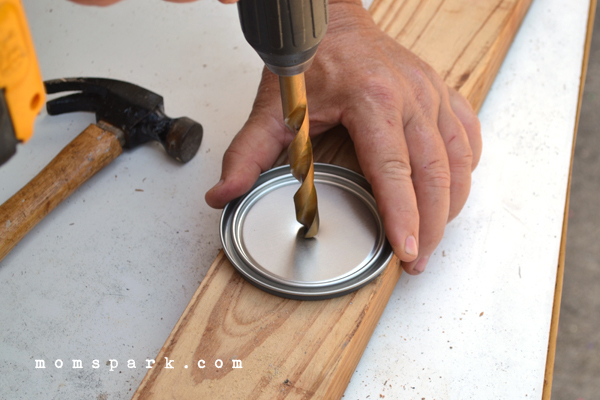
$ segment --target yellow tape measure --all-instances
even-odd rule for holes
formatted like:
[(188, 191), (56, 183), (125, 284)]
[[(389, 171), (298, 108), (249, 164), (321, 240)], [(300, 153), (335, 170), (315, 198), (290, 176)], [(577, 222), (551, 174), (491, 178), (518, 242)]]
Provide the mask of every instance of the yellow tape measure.
[(15, 138), (20, 142), (25, 142), (32, 136), (34, 121), (45, 102), (45, 96), (44, 87), (29, 30), (25, 17), (23, 8), (20, 0), (0, 0), (0, 90), (8, 109)]

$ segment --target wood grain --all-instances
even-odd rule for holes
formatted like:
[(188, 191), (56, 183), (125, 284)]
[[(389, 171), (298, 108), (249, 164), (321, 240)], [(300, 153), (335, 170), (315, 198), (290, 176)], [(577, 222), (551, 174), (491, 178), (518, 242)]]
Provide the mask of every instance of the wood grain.
[(0, 262), (14, 247), (34, 226), (84, 182), (122, 153), (122, 149), (116, 136), (112, 133), (104, 130), (92, 124), (67, 145), (45, 168), (22, 189), (0, 206)]
[[(221, 252), (215, 261), (158, 355), (156, 365), (150, 369), (134, 395), (133, 399), (340, 399), (401, 274), (401, 267), (394, 257), (386, 270), (370, 284), (356, 292), (340, 298), (325, 301), (305, 302), (283, 299), (263, 292), (244, 281)], [(370, 10), (376, 23), (386, 32), (431, 64), (444, 78), (446, 82), (467, 97), (476, 110), (480, 108), (504, 57), (532, 0), (375, 0)], [(314, 141), (315, 161), (334, 163), (360, 172), (352, 142), (343, 128), (339, 127)], [(232, 360), (242, 360), (243, 369), (234, 369)], [(175, 360), (172, 369), (166, 369), (166, 359)], [(198, 368), (198, 360), (205, 360), (205, 369)], [(218, 358), (224, 363), (220, 369), (214, 365)], [(283, 155), (277, 163), (286, 161)]]

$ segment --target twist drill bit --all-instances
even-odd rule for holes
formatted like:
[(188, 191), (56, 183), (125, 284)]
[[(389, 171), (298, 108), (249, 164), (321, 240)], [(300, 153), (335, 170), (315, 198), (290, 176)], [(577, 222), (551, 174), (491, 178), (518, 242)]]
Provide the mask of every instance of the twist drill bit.
[(304, 238), (312, 238), (318, 233), (319, 225), (319, 220), (316, 189), (314, 183), (314, 170), (312, 146), (309, 135), (309, 122), (304, 73), (292, 76), (279, 76), (284, 119), (286, 126), (295, 133), (295, 137), (288, 147), (288, 156), (290, 163), (291, 171), (295, 178), (301, 182), (301, 186), (294, 196), (296, 215), (296, 220), (305, 227)]
[(288, 154), (293, 175), (302, 183), (294, 198), (297, 219), (305, 228), (305, 238), (315, 237), (319, 228), (319, 219), (317, 207), (317, 198), (314, 182), (314, 172), (312, 148), (308, 133), (309, 125), (304, 77), (303, 73), (309, 68), (314, 58), (319, 44), (325, 35), (328, 23), (328, 1), (302, 0), (239, 0), (238, 7), (241, 27), (247, 41), (256, 51), (270, 71), (279, 75), (285, 124), (297, 135), (288, 148)]

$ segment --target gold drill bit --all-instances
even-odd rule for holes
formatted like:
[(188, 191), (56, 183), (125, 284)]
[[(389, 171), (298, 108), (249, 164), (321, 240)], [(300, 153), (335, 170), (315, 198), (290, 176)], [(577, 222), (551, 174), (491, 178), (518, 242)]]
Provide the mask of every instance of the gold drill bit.
[(301, 186), (294, 196), (297, 221), (305, 227), (304, 238), (313, 238), (319, 231), (319, 220), (316, 189), (314, 183), (314, 170), (312, 146), (309, 135), (309, 122), (304, 73), (292, 76), (279, 76), (285, 125), (297, 135), (288, 147), (288, 155), (292, 173), (297, 180), (301, 182)]

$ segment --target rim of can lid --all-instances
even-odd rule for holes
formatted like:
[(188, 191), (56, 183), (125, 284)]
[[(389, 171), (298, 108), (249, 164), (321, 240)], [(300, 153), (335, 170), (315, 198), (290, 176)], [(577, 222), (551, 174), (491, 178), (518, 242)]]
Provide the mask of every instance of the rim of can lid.
[(293, 192), (299, 184), (291, 174), (289, 165), (275, 168), (263, 173), (250, 191), (226, 206), (221, 216), (220, 231), (223, 248), (232, 265), (252, 284), (270, 293), (289, 298), (308, 300), (316, 300), (340, 296), (358, 289), (377, 277), (390, 261), (393, 251), (386, 238), (383, 227), (370, 186), (364, 177), (348, 169), (330, 164), (315, 163), (315, 182), (319, 198), (319, 206), (322, 211), (322, 228), (315, 239), (303, 239), (301, 224), (296, 223), (292, 199)]

